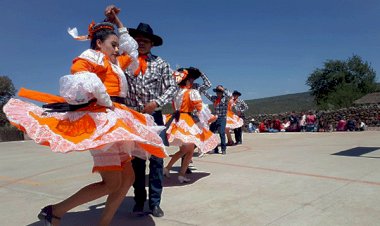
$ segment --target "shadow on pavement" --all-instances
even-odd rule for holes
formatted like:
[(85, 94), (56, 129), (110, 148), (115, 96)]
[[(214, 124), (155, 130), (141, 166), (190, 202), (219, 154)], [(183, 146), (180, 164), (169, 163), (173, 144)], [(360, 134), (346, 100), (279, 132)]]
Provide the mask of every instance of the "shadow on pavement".
[[(131, 214), (134, 203), (133, 197), (126, 197), (116, 213), (112, 222), (110, 226), (138, 225), (151, 226), (156, 226), (152, 216), (147, 211), (145, 215), (139, 216)], [(61, 221), (62, 226), (66, 225), (73, 226), (90, 226), (97, 225), (104, 207), (104, 203), (90, 206), (88, 210), (75, 212), (69, 212), (65, 214)], [(42, 222), (38, 221), (26, 226), (45, 226)]]
[[(380, 150), (380, 147), (356, 147), (354, 148), (353, 148), (339, 152), (332, 154), (333, 155), (343, 156), (352, 157), (365, 157), (361, 155), (367, 154), (373, 152), (377, 150)], [(366, 157), (368, 158), (380, 158), (378, 157)]]
[(210, 174), (211, 173), (194, 171), (190, 174), (186, 174), (186, 177), (190, 179), (191, 179), (191, 181), (186, 183), (180, 183), (177, 178), (178, 178), (178, 173), (173, 173), (172, 171), (176, 171), (178, 172), (180, 167), (173, 167), (171, 170), (171, 173), (170, 178), (164, 177), (163, 184), (164, 187), (168, 187), (183, 186), (189, 185), (194, 183), (201, 179), (210, 175)]

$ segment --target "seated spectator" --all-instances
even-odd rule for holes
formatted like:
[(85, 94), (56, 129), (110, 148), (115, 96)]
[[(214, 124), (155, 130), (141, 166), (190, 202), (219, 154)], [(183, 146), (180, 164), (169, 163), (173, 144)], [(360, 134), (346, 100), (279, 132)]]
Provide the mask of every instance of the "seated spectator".
[(287, 131), (286, 130), (290, 125), (290, 121), (289, 121), (285, 118), (283, 118), (282, 121), (281, 126), (281, 130), (279, 131), (283, 132)]
[(300, 126), (300, 130), (301, 132), (305, 132), (306, 130), (306, 114), (303, 112), (301, 112), (301, 117), (299, 125)]
[(270, 119), (266, 119), (264, 122), (267, 129), (267, 130), (271, 129), (273, 124), (272, 125), (272, 120)]
[(251, 120), (248, 125), (248, 129), (249, 133), (252, 133), (256, 131), (255, 119), (251, 119)]
[(261, 122), (259, 125), (259, 132), (261, 133), (268, 132), (268, 130), (264, 122)]
[(359, 118), (357, 125), (358, 128), (357, 129), (358, 131), (362, 131), (366, 130), (366, 126), (367, 127), (365, 123), (360, 119)]
[(323, 117), (322, 117), (318, 119), (317, 118), (316, 128), (317, 126), (317, 131), (320, 132), (328, 132), (329, 130), (327, 122), (325, 121)]
[(334, 130), (334, 128), (332, 124), (330, 124), (332, 123), (328, 124), (328, 132), (333, 132)]
[(276, 117), (273, 121), (273, 127), (272, 125), (273, 132), (277, 132), (281, 131), (281, 121), (277, 118)]
[(289, 132), (298, 132), (300, 131), (299, 126), (299, 122), (297, 121), (299, 121), (296, 115), (295, 114), (294, 110), (289, 117), (290, 124), (286, 131)]
[(339, 117), (339, 119), (336, 129), (336, 131), (345, 131), (347, 130), (346, 123), (347, 125), (346, 119), (345, 121), (343, 117)]
[(347, 122), (346, 126), (348, 131), (355, 131), (356, 125), (356, 123), (354, 119), (350, 118)]
[(316, 115), (311, 111), (309, 111), (308, 115), (306, 117), (306, 132), (313, 132), (315, 131)]

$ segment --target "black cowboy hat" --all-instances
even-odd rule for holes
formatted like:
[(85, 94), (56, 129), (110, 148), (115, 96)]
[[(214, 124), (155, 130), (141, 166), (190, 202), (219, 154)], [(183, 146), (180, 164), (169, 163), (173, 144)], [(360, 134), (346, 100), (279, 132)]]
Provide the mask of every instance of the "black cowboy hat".
[(132, 28), (128, 28), (129, 32), (132, 37), (134, 37), (138, 35), (142, 35), (152, 40), (153, 44), (153, 46), (159, 46), (163, 44), (163, 42), (162, 38), (154, 34), (152, 29), (149, 24), (141, 23), (140, 23), (136, 29)]
[(219, 88), (220, 87), (224, 87), (222, 85), (218, 85), (215, 89), (212, 90), (215, 92), (222, 92), (224, 91)]
[(188, 72), (188, 78), (193, 78), (194, 80), (198, 79), (201, 75), (201, 71), (198, 69), (194, 67), (188, 67), (190, 68), (185, 68)]
[(190, 68), (181, 68), (177, 69), (177, 72), (180, 72), (187, 71), (186, 75), (178, 77), (175, 76), (178, 76), (181, 74), (176, 74), (174, 71), (173, 77), (174, 75), (176, 78), (176, 82), (179, 84), (184, 82), (190, 78), (193, 78), (195, 80), (201, 76), (201, 73), (199, 69), (192, 67), (188, 67)]
[(242, 95), (239, 91), (235, 90), (236, 91), (233, 91), (232, 95), (242, 96), (240, 95)]

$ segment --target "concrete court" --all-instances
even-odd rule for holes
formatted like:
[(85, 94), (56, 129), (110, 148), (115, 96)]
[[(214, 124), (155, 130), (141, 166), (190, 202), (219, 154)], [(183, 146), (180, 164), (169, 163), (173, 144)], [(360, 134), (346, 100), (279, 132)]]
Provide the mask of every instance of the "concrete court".
[[(165, 214), (164, 218), (155, 218), (150, 215), (137, 217), (130, 214), (133, 204), (131, 189), (112, 222), (112, 226), (125, 225), (163, 226), (208, 225), (354, 225), (380, 225), (380, 132), (367, 131), (365, 132), (244, 134), (244, 145), (229, 147), (226, 156), (211, 154), (201, 158), (194, 157), (194, 164), (197, 169), (189, 176), (194, 180), (188, 184), (179, 184), (176, 179), (178, 167), (174, 168), (170, 179), (166, 178), (162, 204)], [(31, 141), (0, 143), (0, 225), (6, 226), (21, 225), (37, 226), (41, 225), (36, 216), (42, 206), (63, 200), (83, 186), (98, 180), (98, 174), (91, 174), (92, 161), (89, 153), (56, 154), (51, 152), (46, 148), (35, 144)], [(104, 199), (100, 199), (72, 210), (62, 219), (61, 225), (95, 225), (103, 208)], [(175, 148), (170, 148), (169, 152), (174, 154)]]

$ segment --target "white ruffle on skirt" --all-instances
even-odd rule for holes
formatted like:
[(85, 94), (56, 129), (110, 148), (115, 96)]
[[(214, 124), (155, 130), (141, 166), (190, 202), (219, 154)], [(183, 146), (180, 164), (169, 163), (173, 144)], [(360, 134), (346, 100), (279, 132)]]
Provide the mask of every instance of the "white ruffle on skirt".
[(178, 121), (174, 120), (169, 127), (167, 131), (168, 140), (171, 146), (181, 146), (184, 144), (188, 144), (192, 143), (199, 148), (202, 152), (206, 153), (210, 151), (215, 148), (219, 144), (219, 140), (217, 135), (212, 133), (207, 127), (203, 125), (208, 124), (204, 122), (195, 122), (189, 114), (185, 113), (181, 113), (180, 117)]
[(239, 128), (243, 126), (244, 124), (244, 120), (232, 112), (229, 112), (228, 111), (227, 116), (226, 128), (233, 129)]
[(99, 150), (116, 149), (134, 156), (145, 159), (152, 155), (162, 158), (167, 156), (163, 143), (158, 134), (164, 127), (155, 124), (152, 116), (140, 114), (132, 110), (115, 108), (114, 110), (107, 109), (103, 112), (79, 111), (60, 113), (46, 113), (44, 109), (33, 104), (12, 98), (4, 107), (4, 112), (11, 123), (28, 134), (36, 143), (49, 146), (53, 152), (67, 153), (74, 151)]

